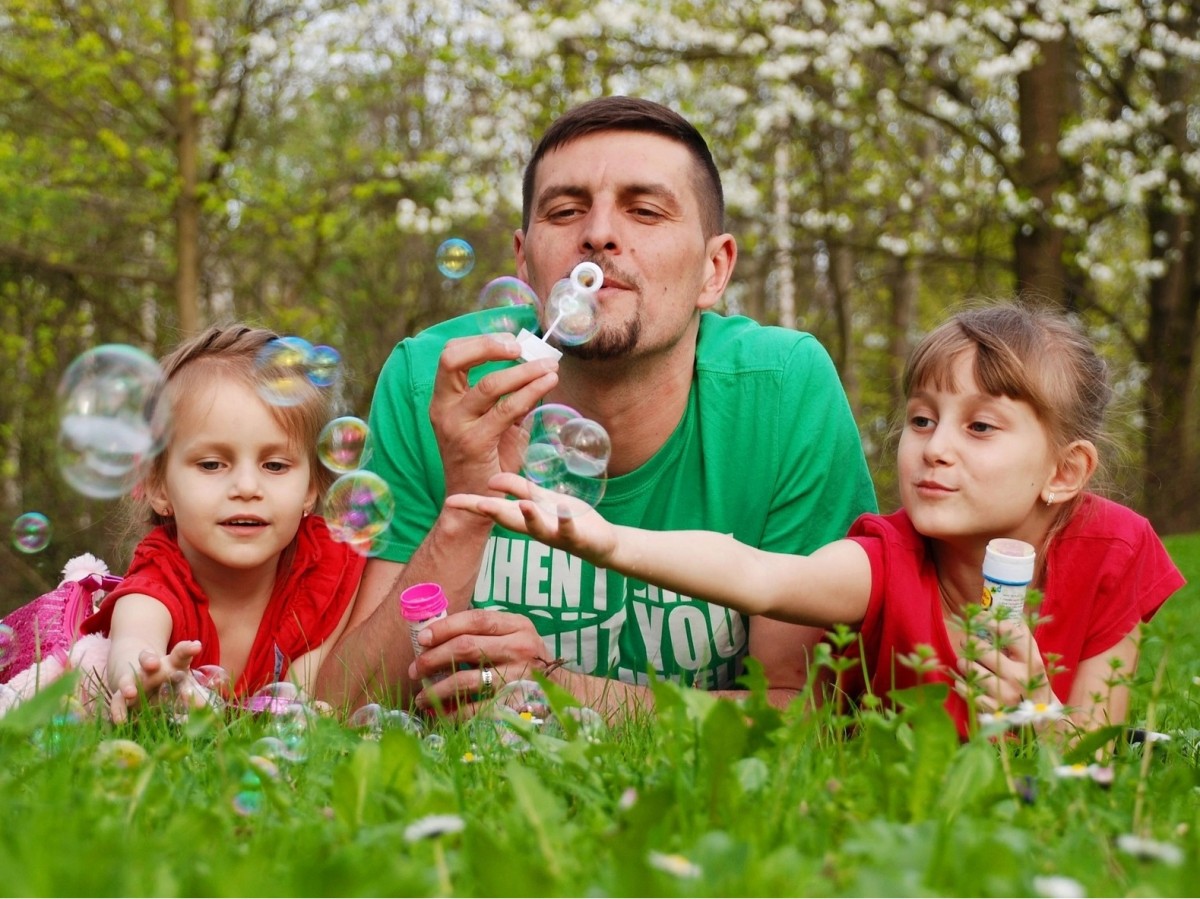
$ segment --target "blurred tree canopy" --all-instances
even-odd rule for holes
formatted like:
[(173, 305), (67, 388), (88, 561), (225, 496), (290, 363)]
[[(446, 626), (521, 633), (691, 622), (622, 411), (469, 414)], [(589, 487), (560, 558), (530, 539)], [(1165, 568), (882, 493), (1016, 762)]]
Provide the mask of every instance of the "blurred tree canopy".
[[(4, 608), (52, 587), (68, 557), (89, 550), (123, 567), (121, 505), (76, 495), (55, 470), (55, 385), (72, 358), (98, 343), (129, 343), (159, 355), (183, 335), (216, 320), (246, 319), (339, 348), (347, 365), (341, 412), (365, 416), (375, 376), (397, 340), (472, 306), (483, 283), (512, 271), (512, 230), (519, 225), (521, 172), (536, 136), (566, 107), (600, 94), (634, 94), (663, 101), (689, 116), (708, 138), (723, 174), (740, 260), (725, 310), (817, 333), (838, 362), (886, 509), (896, 503), (891, 445), (900, 369), (911, 342), (965, 298), (1029, 293), (1078, 313), (1104, 350), (1118, 388), (1111, 486), (1166, 532), (1200, 529), (1200, 409), (1196, 355), (1200, 309), (1200, 2), (922, 0), (695, 0), (542, 0), (170, 0), (142, 5), (109, 0), (10, 0), (0, 18), (0, 361), (7, 386), (0, 398), (0, 502), (7, 522), (32, 509), (49, 515), (56, 533), (48, 550), (29, 556), (7, 547)], [(467, 239), (477, 254), (475, 270), (461, 282), (444, 279), (432, 263), (437, 245), (451, 235)]]

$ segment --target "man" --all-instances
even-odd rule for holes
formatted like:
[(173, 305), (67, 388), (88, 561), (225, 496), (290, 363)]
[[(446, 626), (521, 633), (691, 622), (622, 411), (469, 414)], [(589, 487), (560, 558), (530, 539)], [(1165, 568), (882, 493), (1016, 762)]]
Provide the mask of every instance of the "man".
[[(346, 634), (318, 681), (318, 694), (350, 708), (384, 690), (417, 691), (417, 705), (451, 705), (465, 694), (484, 697), (501, 684), (541, 669), (583, 701), (612, 715), (649, 702), (647, 669), (715, 691), (732, 691), (747, 652), (763, 664), (774, 701), (783, 704), (805, 685), (808, 651), (821, 635), (814, 630), (736, 614), (602, 570), (501, 529), (479, 516), (442, 507), (446, 494), (486, 492), (490, 475), (516, 468), (515, 431), (526, 414), (543, 402), (563, 403), (603, 425), (613, 441), (607, 490), (598, 508), (610, 521), (659, 528), (720, 530), (761, 548), (802, 554), (841, 536), (860, 513), (875, 510), (874, 494), (849, 406), (828, 355), (812, 336), (710, 312), (729, 282), (737, 257), (735, 238), (724, 232), (724, 205), (719, 175), (703, 137), (686, 120), (659, 104), (621, 96), (585, 102), (557, 119), (537, 146), (524, 176), (522, 228), (513, 237), (518, 275), (543, 297), (582, 260), (597, 263), (605, 275), (598, 297), (600, 333), (580, 347), (561, 346), (564, 358), (513, 364), (520, 352), (512, 335), (483, 335), (477, 315), (445, 322), (399, 344), (382, 372), (370, 415), (376, 448), (373, 467), (393, 488), (398, 511), (378, 557), (369, 561)], [(428, 580), (442, 584), (454, 613), (422, 633), (423, 651), (416, 663), (397, 600), (402, 588)], [(539, 328), (531, 309), (524, 326)]]

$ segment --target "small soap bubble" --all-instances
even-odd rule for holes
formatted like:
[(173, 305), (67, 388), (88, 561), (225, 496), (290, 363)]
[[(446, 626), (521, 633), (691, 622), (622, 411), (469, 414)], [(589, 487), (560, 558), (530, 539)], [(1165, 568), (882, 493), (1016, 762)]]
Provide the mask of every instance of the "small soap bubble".
[(332, 420), (325, 425), (318, 438), (318, 455), (323, 464), (332, 471), (346, 473), (361, 469), (371, 456), (372, 448), (371, 434), (366, 422), (354, 416), (343, 416)]
[(353, 471), (341, 476), (332, 484), (327, 492), (323, 507), (323, 514), (332, 535), (338, 541), (361, 545), (367, 544), (384, 531), (390, 523), (395, 509), (394, 499), (386, 482), (376, 474), (365, 471)]
[(356, 709), (349, 717), (347, 721), (347, 726), (355, 730), (365, 731), (364, 736), (377, 739), (383, 731), (383, 725), (385, 710), (379, 703), (369, 703)]
[(540, 300), (531, 286), (516, 277), (504, 276), (489, 282), (480, 292), (478, 306), (481, 312), (481, 328), (486, 333), (509, 333), (516, 334), (522, 329), (522, 319), (526, 317), (529, 309), (536, 313), (540, 306)]
[(544, 317), (545, 323), (544, 340), (555, 340), (562, 345), (577, 346), (587, 342), (596, 334), (600, 326), (597, 310), (597, 304), (594, 293), (577, 288), (570, 279), (563, 279), (556, 283), (547, 299)]
[(321, 388), (331, 387), (336, 381), (340, 370), (341, 360), (340, 352), (330, 346), (322, 345), (312, 347), (307, 374), (309, 381), (315, 386)]
[(435, 755), (441, 755), (444, 751), (446, 742), (444, 736), (438, 733), (429, 733), (423, 739), (423, 744), (427, 751)]
[(249, 711), (257, 713), (264, 712), (274, 715), (286, 715), (293, 711), (293, 707), (302, 703), (302, 698), (298, 687), (291, 682), (284, 681), (267, 684), (246, 700), (245, 706)]
[(232, 800), (233, 809), (239, 816), (250, 817), (261, 811), (264, 800), (262, 792), (257, 788), (250, 788), (238, 793)]
[(509, 682), (497, 691), (495, 697), (495, 707), (508, 709), (525, 719), (538, 724), (543, 723), (551, 714), (551, 706), (543, 688), (536, 681), (523, 679)]
[(30, 554), (42, 551), (50, 544), (52, 529), (49, 519), (41, 513), (35, 512), (28, 512), (21, 515), (14, 521), (11, 531), (13, 546), (22, 553)]
[(258, 393), (267, 403), (284, 407), (298, 405), (310, 396), (313, 347), (306, 339), (293, 336), (285, 336), (270, 341), (260, 349), (256, 360)]
[(471, 272), (475, 263), (475, 252), (468, 242), (459, 238), (451, 238), (441, 243), (436, 252), (436, 262), (438, 269), (444, 277), (456, 280), (463, 278)]
[(95, 499), (112, 499), (129, 492), (140, 477), (143, 466), (164, 448), (170, 422), (169, 408), (158, 398), (164, 379), (161, 367), (152, 357), (133, 346), (110, 344), (94, 348), (78, 356), (64, 372), (57, 389), (59, 424), (56, 461), (65, 480), (75, 490)]
[(603, 717), (594, 709), (586, 706), (582, 707), (568, 707), (565, 714), (576, 722), (576, 733), (584, 739), (590, 742), (599, 742), (605, 737), (607, 730), (607, 725)]

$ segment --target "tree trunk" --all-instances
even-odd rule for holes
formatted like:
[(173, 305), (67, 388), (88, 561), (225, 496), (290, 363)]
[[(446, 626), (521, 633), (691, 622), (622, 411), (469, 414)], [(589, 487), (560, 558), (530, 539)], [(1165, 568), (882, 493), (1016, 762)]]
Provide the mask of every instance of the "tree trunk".
[(1051, 224), (1045, 213), (1053, 207), (1055, 193), (1062, 184), (1063, 166), (1057, 149), (1066, 113), (1066, 85), (1069, 77), (1066, 51), (1062, 42), (1041, 43), (1039, 59), (1032, 67), (1018, 75), (1018, 112), (1022, 157), (1019, 168), (1020, 185), (1036, 203), (1036, 208), (1019, 228), (1014, 241), (1015, 269), (1018, 293), (1044, 298), (1062, 306), (1067, 295), (1067, 279), (1063, 258), (1064, 236), (1061, 230)]
[(795, 329), (797, 325), (795, 298), (794, 255), (794, 243), (788, 187), (791, 179), (789, 147), (785, 137), (781, 136), (774, 153), (773, 202), (773, 226), (775, 246), (775, 259), (774, 272), (778, 294), (779, 323), (783, 328)]
[(198, 144), (199, 140), (198, 123), (195, 109), (196, 93), (194, 36), (188, 0), (171, 0), (171, 13), (173, 21), (173, 65), (175, 85), (176, 129), (176, 148), (179, 173), (178, 194), (175, 212), (176, 222), (176, 295), (178, 306), (180, 331), (185, 335), (196, 334), (200, 328), (199, 303), (199, 263), (200, 211), (197, 193)]
[[(1192, 438), (1196, 427), (1195, 352), (1200, 333), (1200, 249), (1196, 248), (1200, 230), (1200, 191), (1189, 198), (1191, 212), (1171, 211), (1164, 195), (1148, 212), (1151, 254), (1164, 265), (1164, 276), (1150, 281), (1148, 301), (1148, 327), (1142, 356), (1149, 372), (1145, 387), (1146, 431), (1145, 512), (1157, 529), (1166, 534), (1200, 529), (1200, 512), (1194, 500), (1200, 487), (1200, 456)], [(1163, 125), (1169, 141), (1181, 152), (1189, 147), (1184, 98), (1190, 95), (1192, 79), (1181, 72), (1168, 70), (1159, 75), (1161, 98), (1166, 106), (1176, 110)], [(1180, 178), (1183, 185), (1195, 183)]]

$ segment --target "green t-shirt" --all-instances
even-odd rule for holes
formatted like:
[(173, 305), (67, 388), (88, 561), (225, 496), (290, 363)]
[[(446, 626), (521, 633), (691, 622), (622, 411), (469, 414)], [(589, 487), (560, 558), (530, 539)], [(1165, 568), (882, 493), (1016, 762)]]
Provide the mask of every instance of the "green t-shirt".
[[(708, 312), (701, 315), (696, 365), (685, 415), (664, 446), (638, 470), (610, 479), (598, 509), (610, 522), (657, 530), (702, 529), (726, 533), (747, 544), (779, 552), (806, 553), (841, 537), (859, 514), (877, 509), (855, 422), (829, 355), (812, 335)], [(645, 684), (648, 670), (707, 689), (732, 688), (747, 650), (748, 617), (604, 570), (496, 526), (488, 543), (475, 587), (474, 604), (525, 614), (546, 641), (549, 658), (562, 658), (576, 671)], [(482, 333), (479, 312), (442, 323), (398, 344), (382, 371), (369, 418), (376, 448), (370, 466), (393, 487), (397, 511), (378, 553), (383, 558), (407, 563), (432, 526), (444, 499), (444, 473), (427, 412), (439, 355), (447, 339)], [(532, 330), (537, 326), (531, 313), (524, 325)]]

